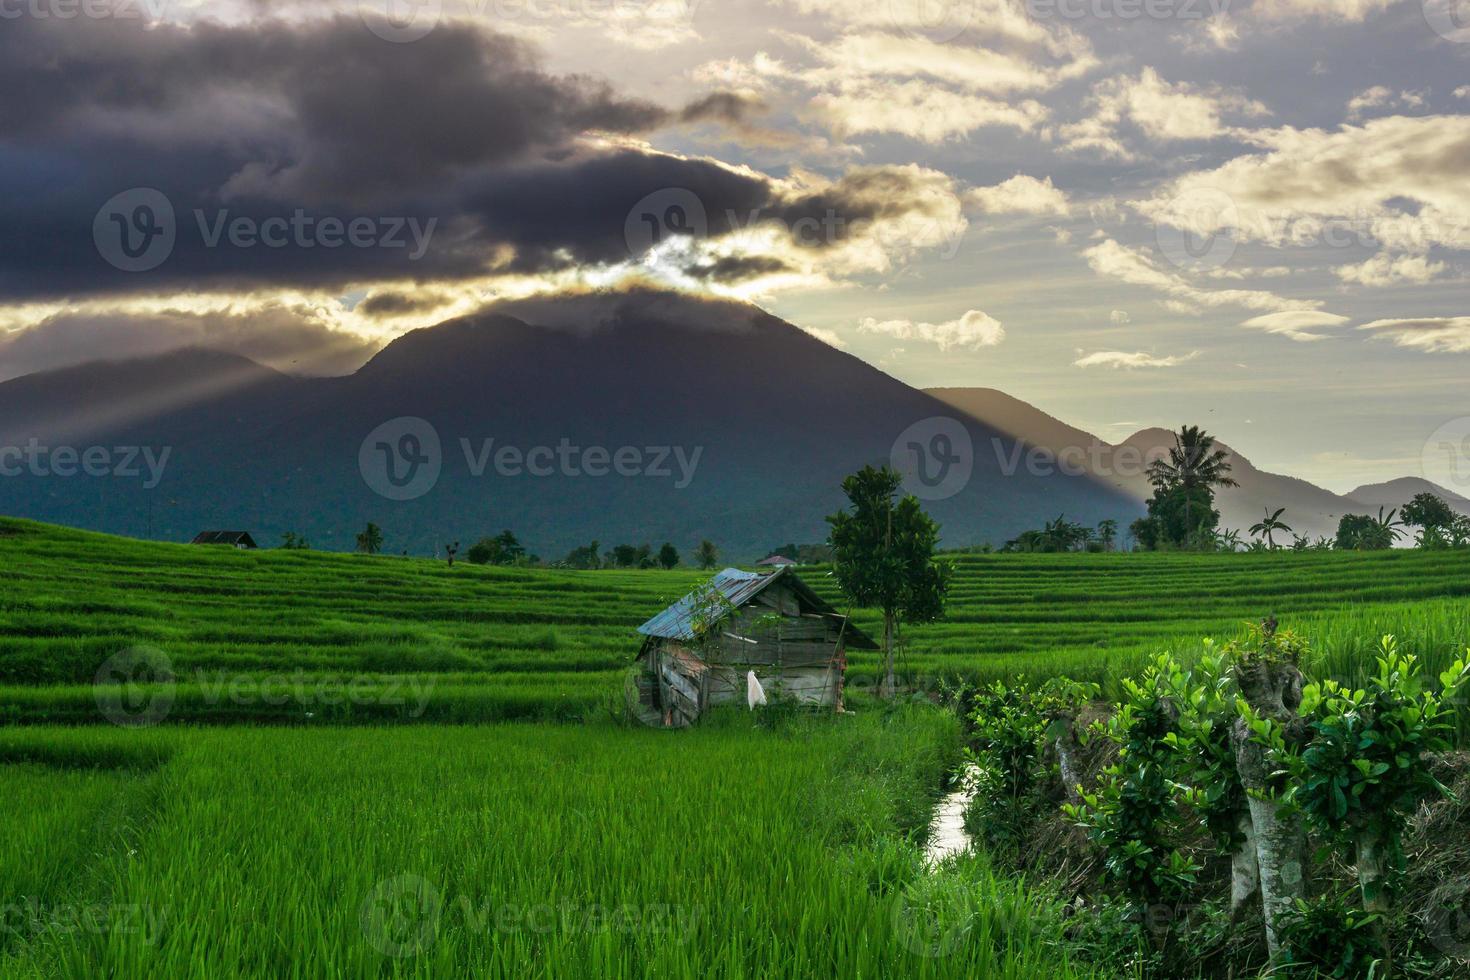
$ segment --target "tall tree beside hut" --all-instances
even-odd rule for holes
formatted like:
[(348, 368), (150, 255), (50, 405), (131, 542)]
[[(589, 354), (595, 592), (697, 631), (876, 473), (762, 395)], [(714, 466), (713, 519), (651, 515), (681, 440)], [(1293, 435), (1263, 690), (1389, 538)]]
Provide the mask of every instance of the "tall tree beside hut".
[(885, 672), (879, 695), (890, 699), (895, 691), (893, 646), (895, 627), (899, 622), (914, 624), (934, 621), (942, 617), (952, 568), (933, 559), (940, 529), (911, 494), (895, 501), (902, 479), (893, 469), (867, 467), (842, 482), (852, 508), (828, 517), (835, 575), (846, 596), (857, 605), (879, 608), (883, 611)]

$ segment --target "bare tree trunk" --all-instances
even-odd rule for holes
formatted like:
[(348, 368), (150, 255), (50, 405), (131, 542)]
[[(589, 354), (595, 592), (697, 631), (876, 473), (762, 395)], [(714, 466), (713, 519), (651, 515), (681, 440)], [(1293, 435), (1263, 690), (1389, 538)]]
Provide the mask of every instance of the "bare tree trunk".
[[(1356, 839), (1356, 866), (1365, 911), (1385, 916), (1389, 913), (1387, 865), (1381, 841), (1371, 831), (1362, 830)], [(1383, 976), (1392, 976), (1392, 954), (1387, 942), (1382, 918), (1373, 923), (1373, 932), (1384, 951)]]
[(1231, 856), (1232, 866), (1232, 886), (1230, 918), (1232, 924), (1239, 922), (1244, 916), (1248, 907), (1260, 892), (1260, 877), (1255, 828), (1251, 814), (1248, 808), (1237, 816), (1237, 827), (1243, 838)]
[(896, 692), (896, 684), (894, 670), (894, 653), (893, 649), (894, 633), (894, 618), (892, 612), (885, 611), (884, 627), (885, 673), (879, 692), (881, 699), (892, 699)]
[[(1277, 932), (1277, 919), (1306, 894), (1306, 836), (1299, 814), (1291, 816), (1273, 799), (1261, 797), (1268, 789), (1272, 768), (1264, 747), (1253, 741), (1244, 719), (1237, 719), (1231, 729), (1240, 779), (1247, 792), (1252, 829), (1255, 838), (1262, 907), (1271, 962), (1278, 966), (1284, 953)], [(1243, 697), (1256, 713), (1284, 727), (1288, 742), (1300, 740), (1305, 735), (1298, 712), (1304, 680), (1295, 663), (1264, 658), (1236, 667), (1236, 678)], [(1268, 637), (1274, 630), (1274, 621), (1268, 621)]]
[(1081, 803), (1081, 786), (1083, 782), (1083, 772), (1079, 757), (1081, 747), (1075, 731), (1075, 716), (1069, 713), (1058, 716), (1053, 723), (1059, 726), (1055, 739), (1055, 744), (1063, 787), (1067, 801), (1074, 804)]
[(1244, 720), (1236, 720), (1234, 731), (1238, 766), (1242, 781), (1249, 793), (1248, 803), (1256, 846), (1259, 881), (1268, 948), (1272, 965), (1279, 964), (1283, 952), (1277, 934), (1277, 919), (1299, 899), (1305, 898), (1304, 860), (1306, 847), (1305, 836), (1299, 816), (1287, 814), (1277, 801), (1254, 795), (1266, 790), (1270, 771), (1264, 748), (1250, 740)]

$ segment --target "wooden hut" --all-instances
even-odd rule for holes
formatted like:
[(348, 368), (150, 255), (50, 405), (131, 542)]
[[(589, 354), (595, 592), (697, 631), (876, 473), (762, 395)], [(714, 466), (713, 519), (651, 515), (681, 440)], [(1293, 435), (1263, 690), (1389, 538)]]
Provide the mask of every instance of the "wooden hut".
[(197, 545), (225, 545), (244, 550), (253, 550), (257, 548), (257, 544), (249, 533), (245, 531), (202, 531), (190, 543)]
[(650, 720), (678, 728), (694, 723), (709, 706), (746, 701), (748, 673), (754, 673), (769, 697), (836, 709), (841, 708), (847, 648), (877, 649), (876, 643), (823, 600), (787, 566), (759, 574), (727, 568), (714, 579), (637, 628), (645, 638), (640, 651), (639, 701)]

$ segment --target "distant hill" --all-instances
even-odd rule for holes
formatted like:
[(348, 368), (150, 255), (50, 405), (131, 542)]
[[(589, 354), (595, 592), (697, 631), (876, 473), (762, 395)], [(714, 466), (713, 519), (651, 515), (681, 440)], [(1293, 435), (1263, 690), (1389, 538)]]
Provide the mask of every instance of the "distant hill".
[(1453, 509), (1462, 514), (1470, 515), (1470, 500), (1428, 480), (1412, 477), (1407, 477), (1385, 482), (1361, 486), (1345, 495), (1349, 500), (1375, 510), (1380, 506), (1399, 507), (1408, 502), (1417, 494), (1426, 492), (1436, 494), (1446, 501)]
[[(1268, 509), (1287, 508), (1283, 518), (1297, 534), (1334, 537), (1341, 515), (1376, 512), (1379, 506), (1400, 507), (1419, 492), (1435, 492), (1461, 512), (1470, 514), (1470, 501), (1422, 478), (1405, 478), (1363, 487), (1343, 496), (1301, 479), (1260, 469), (1222, 440), (1217, 446), (1229, 454), (1233, 477), (1242, 485), (1217, 492), (1216, 503), (1221, 512), (1221, 527), (1244, 530), (1261, 519)], [(1022, 442), (1055, 453), (1072, 452), (1098, 479), (1141, 502), (1153, 492), (1143, 471), (1147, 461), (1164, 455), (1173, 444), (1172, 432), (1163, 428), (1146, 428), (1113, 445), (1000, 391), (986, 388), (935, 388), (927, 392), (959, 410), (988, 420)]]
[[(1217, 491), (1216, 506), (1221, 512), (1221, 527), (1241, 530), (1243, 538), (1246, 529), (1261, 520), (1267, 511), (1284, 507), (1286, 511), (1282, 518), (1298, 535), (1334, 537), (1341, 515), (1362, 512), (1352, 502), (1341, 496), (1302, 479), (1261, 470), (1248, 459), (1222, 441), (1216, 445), (1229, 454), (1232, 470), (1231, 475), (1241, 486)], [(1170, 431), (1160, 428), (1150, 428), (1131, 435), (1124, 443), (1146, 453), (1165, 451), (1174, 444)]]
[[(122, 533), (185, 541), (203, 529), (246, 529), (265, 545), (289, 530), (305, 534), (316, 547), (347, 549), (367, 520), (383, 527), (386, 551), (419, 554), (511, 527), (532, 550), (549, 559), (595, 539), (602, 545), (671, 541), (686, 554), (705, 536), (715, 541), (729, 560), (755, 559), (782, 542), (824, 540), (825, 516), (842, 505), (841, 478), (868, 463), (886, 463), (899, 433), (920, 420), (957, 414), (947, 406), (755, 307), (649, 292), (565, 297), (508, 306), (405, 334), (347, 378), (290, 378), (231, 355), (191, 350), (137, 361), (96, 363), (0, 383), (0, 445), (145, 446), (170, 451), (164, 481), (150, 494), (134, 479), (24, 475), (0, 480), (0, 513)], [(1008, 473), (1004, 462), (1014, 437), (985, 420), (960, 414), (964, 432), (976, 448), (973, 475), (961, 493), (925, 504), (942, 524), (945, 545), (999, 542), (1062, 512), (1090, 522), (1137, 515), (1137, 502), (1092, 478)], [(386, 499), (368, 486), (361, 463), (424, 447), (394, 431), (363, 444), (380, 425), (402, 417), (424, 419), (439, 438), (441, 473), (428, 491), (407, 500)], [(498, 468), (497, 453), (530, 451), (632, 450), (641, 463), (617, 476), (611, 458), (569, 469), (553, 454)], [(684, 487), (673, 447), (697, 464)]]

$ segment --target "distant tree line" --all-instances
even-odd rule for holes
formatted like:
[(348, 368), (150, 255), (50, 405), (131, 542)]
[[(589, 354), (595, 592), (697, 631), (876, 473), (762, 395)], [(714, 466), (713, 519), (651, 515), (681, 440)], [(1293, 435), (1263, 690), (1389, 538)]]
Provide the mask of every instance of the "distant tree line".
[(803, 565), (825, 564), (833, 560), (833, 550), (829, 543), (802, 544), (789, 543), (770, 549), (761, 560), (777, 557), (785, 557)]
[(1060, 515), (1040, 529), (1026, 531), (1006, 543), (1000, 550), (1004, 552), (1051, 553), (1082, 551), (1091, 552), (1108, 552), (1114, 550), (1118, 532), (1118, 521), (1111, 519), (1100, 522), (1095, 528), (1067, 520), (1065, 515)]
[[(618, 544), (603, 552), (599, 541), (595, 540), (586, 545), (572, 549), (563, 559), (552, 563), (553, 567), (581, 569), (658, 569), (671, 570), (683, 564), (683, 559), (677, 548), (670, 542), (666, 542), (656, 551), (647, 543), (639, 545)], [(692, 564), (699, 569), (713, 569), (718, 562), (718, 550), (712, 542), (705, 538), (695, 547)]]
[[(1239, 485), (1232, 477), (1228, 454), (1216, 447), (1214, 438), (1197, 426), (1185, 426), (1173, 435), (1175, 444), (1164, 458), (1151, 463), (1148, 472), (1154, 494), (1146, 501), (1147, 515), (1132, 522), (1128, 530), (1138, 550), (1250, 551), (1375, 550), (1392, 548), (1412, 528), (1416, 528), (1415, 546), (1426, 549), (1470, 547), (1470, 517), (1457, 513), (1445, 500), (1430, 492), (1419, 493), (1400, 509), (1380, 508), (1377, 514), (1343, 514), (1334, 538), (1296, 534), (1287, 519), (1286, 508), (1269, 509), (1246, 532), (1255, 540), (1245, 541), (1239, 530), (1219, 528), (1220, 514), (1214, 505), (1216, 490)], [(1117, 521), (1102, 521), (1095, 530), (1061, 515), (1041, 528), (1023, 532), (999, 550), (1010, 552), (1111, 551), (1117, 530)]]
[[(496, 535), (483, 537), (464, 551), (463, 558), (474, 565), (587, 569), (674, 569), (685, 563), (674, 543), (665, 542), (655, 551), (650, 544), (619, 544), (603, 551), (600, 541), (594, 540), (587, 545), (574, 548), (561, 559), (545, 561), (527, 550), (512, 530), (506, 529)], [(377, 524), (369, 522), (356, 536), (356, 552), (372, 555), (380, 554), (384, 546), (384, 532)], [(720, 552), (714, 543), (705, 538), (693, 549), (691, 565), (706, 570), (717, 567)], [(293, 531), (283, 535), (283, 549), (304, 549), (309, 547), (305, 537)], [(459, 541), (443, 545), (443, 554), (451, 567), (461, 550)]]

